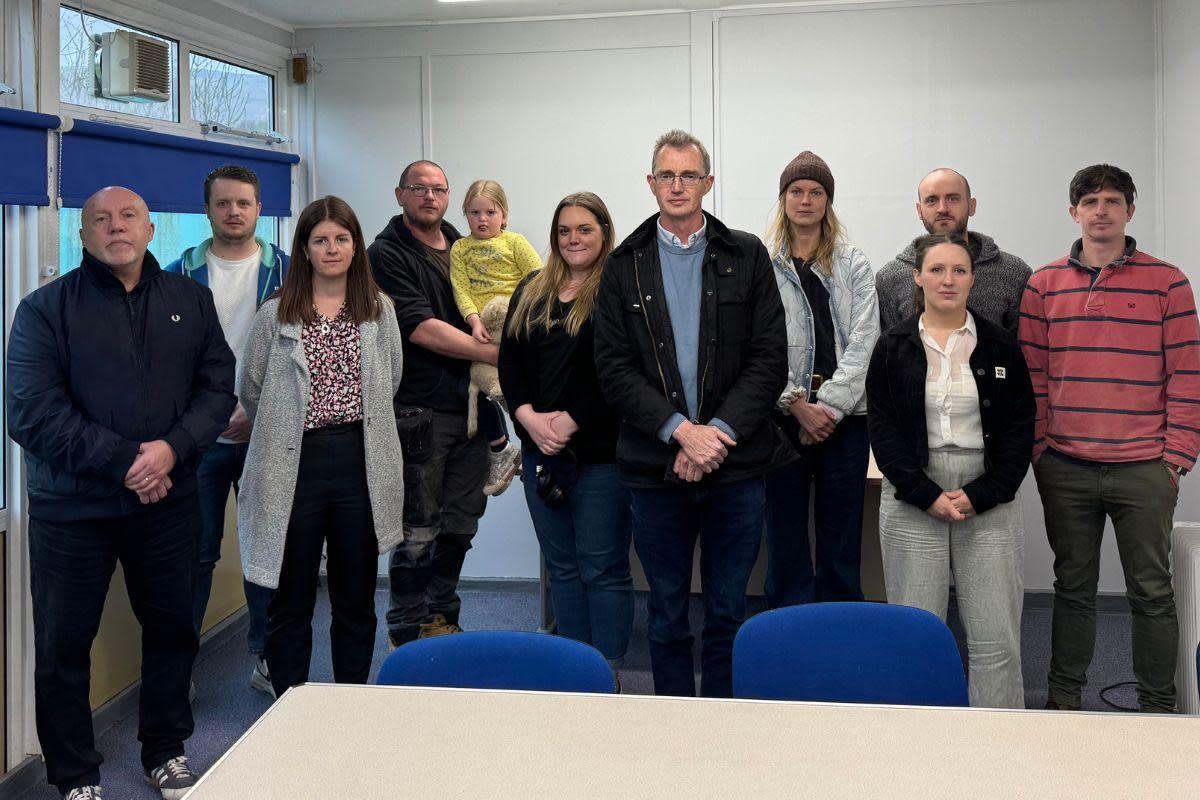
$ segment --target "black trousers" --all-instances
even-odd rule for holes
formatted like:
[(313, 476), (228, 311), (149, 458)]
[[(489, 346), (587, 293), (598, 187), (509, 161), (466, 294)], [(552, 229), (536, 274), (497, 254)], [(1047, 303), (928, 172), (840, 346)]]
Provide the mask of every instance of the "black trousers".
[(337, 683), (366, 683), (370, 670), (376, 625), (374, 598), (376, 583), (378, 549), (367, 485), (362, 423), (349, 423), (305, 432), (303, 440), (292, 509), (288, 527), (279, 584), (268, 605), (268, 633), (265, 653), (275, 694), (280, 695), (288, 688), (308, 681), (312, 647), (312, 623), (323, 543), (327, 548), (327, 579), (332, 612), (330, 635), (334, 678)]
[(138, 738), (142, 745), (141, 762), (148, 770), (184, 752), (183, 743), (194, 731), (188, 692), (198, 641), (192, 618), (195, 572), (195, 544), (199, 536), (200, 518), (197, 496), (193, 493), (180, 499), (170, 498), (121, 517), (64, 522), (31, 519), (29, 532), (35, 651), (35, 717), (49, 782), (65, 793), (74, 788), (99, 783), (101, 756), (95, 749), (90, 702), (90, 652), (117, 560), (121, 562), (131, 607), (143, 630)]

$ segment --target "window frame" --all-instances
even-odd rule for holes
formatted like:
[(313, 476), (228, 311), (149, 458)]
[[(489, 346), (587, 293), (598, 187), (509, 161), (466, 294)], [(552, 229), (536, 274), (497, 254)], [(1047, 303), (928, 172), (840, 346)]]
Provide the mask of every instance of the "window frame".
[[(187, 89), (188, 109), (188, 118), (199, 126), (207, 120), (197, 120), (191, 116), (191, 59), (192, 55), (219, 62), (263, 76), (270, 80), (270, 125), (267, 132), (278, 131), (278, 116), (279, 80), (276, 74), (263, 68), (249, 66), (224, 56), (212, 53), (208, 49), (186, 45), (186, 52), (181, 52), (185, 45), (181, 45), (180, 62), (186, 62), (188, 66), (188, 84)], [(181, 101), (183, 92), (181, 87)]]
[[(190, 56), (191, 52), (265, 75), (272, 80), (271, 112), (275, 130), (295, 139), (289, 129), (291, 120), (286, 103), (286, 69), (289, 52), (286, 48), (259, 41), (256, 48), (247, 41), (243, 44), (226, 33), (217, 34), (211, 23), (197, 27), (195, 21), (208, 22), (192, 14), (160, 4), (158, 14), (114, 0), (87, 0), (83, 4), (83, 13), (102, 18), (117, 25), (126, 25), (176, 42), (176, 97), (179, 107), (179, 121), (163, 120), (117, 111), (111, 111), (59, 101), (60, 115), (99, 121), (110, 121), (165, 133), (206, 139), (201, 122), (191, 117), (191, 89)], [(58, 7), (79, 11), (79, 0), (58, 3)], [(274, 64), (265, 62), (262, 57), (264, 51), (279, 58)], [(61, 53), (61, 41), (55, 41), (55, 57)], [(256, 147), (254, 139), (238, 143)]]
[[(144, 115), (86, 105), (64, 102), (61, 96), (62, 78), (60, 66), (58, 84), (59, 104), (61, 109), (70, 109), (73, 117), (85, 116), (91, 119), (117, 119), (132, 125), (144, 127), (152, 123), (158, 123), (166, 125), (176, 125), (184, 123), (184, 115), (180, 97), (182, 81), (176, 62), (175, 78), (177, 83), (173, 98), (176, 104), (179, 119), (161, 119)], [(166, 40), (174, 45), (177, 63), (182, 45), (181, 41), (153, 29), (109, 17), (97, 12), (90, 4), (84, 3), (83, 14), (117, 27), (125, 26), (137, 33), (149, 34)], [(59, 26), (58, 57), (61, 64), (63, 42), (62, 37), (61, 18), (64, 11), (78, 15), (81, 10), (74, 3), (59, 3)]]

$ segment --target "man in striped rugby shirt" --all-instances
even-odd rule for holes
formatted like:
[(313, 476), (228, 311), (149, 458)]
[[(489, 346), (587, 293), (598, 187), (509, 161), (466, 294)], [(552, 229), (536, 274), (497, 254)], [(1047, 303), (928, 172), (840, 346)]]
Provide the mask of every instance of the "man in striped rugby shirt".
[(1134, 214), (1136, 189), (1129, 173), (1104, 163), (1081, 169), (1070, 182), (1070, 213), (1083, 233), (1068, 256), (1037, 270), (1028, 282), (1021, 307), (1020, 339), (1033, 381), (1038, 407), (1033, 458), (1056, 575), (1047, 708), (1078, 709), (1093, 651), (1100, 548), (1106, 516), (1112, 518), (1132, 612), (1133, 663), (1142, 711), (1173, 711), (1178, 631), (1169, 562), (1169, 542), (1180, 479), (1194, 466), (1200, 446), (1200, 334), (1192, 291), (1183, 271), (1139, 250), (1124, 230)]

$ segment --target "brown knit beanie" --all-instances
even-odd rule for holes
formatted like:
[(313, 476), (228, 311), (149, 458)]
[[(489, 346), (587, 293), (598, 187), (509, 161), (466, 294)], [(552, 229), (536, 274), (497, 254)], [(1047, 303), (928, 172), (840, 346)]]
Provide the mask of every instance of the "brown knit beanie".
[(810, 151), (804, 151), (794, 158), (785, 168), (781, 174), (779, 184), (779, 195), (783, 194), (791, 183), (797, 180), (804, 179), (812, 180), (820, 184), (826, 191), (829, 201), (833, 201), (834, 191), (834, 179), (830, 170), (824, 160)]

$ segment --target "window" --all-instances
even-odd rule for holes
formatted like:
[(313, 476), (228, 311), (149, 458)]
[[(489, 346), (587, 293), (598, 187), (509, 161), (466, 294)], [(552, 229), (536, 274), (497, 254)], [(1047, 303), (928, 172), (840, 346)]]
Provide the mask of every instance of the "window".
[(269, 75), (196, 53), (189, 53), (190, 112), (192, 119), (200, 123), (215, 122), (243, 130), (267, 133), (274, 129), (274, 79)]
[[(198, 244), (212, 235), (208, 218), (202, 214), (151, 212), (151, 219), (155, 226), (155, 235), (148, 248), (163, 267), (180, 256), (184, 250)], [(82, 256), (82, 245), (79, 234), (82, 222), (81, 209), (64, 208), (59, 211), (59, 232), (60, 272), (64, 274), (79, 266)], [(278, 219), (264, 216), (259, 218), (256, 228), (257, 237), (273, 244), (278, 244)]]
[[(113, 22), (64, 5), (59, 10), (60, 36), (60, 102), (98, 109), (168, 121), (179, 121), (178, 96), (178, 46), (176, 42), (133, 27)], [(170, 101), (145, 103), (120, 101), (96, 96), (94, 91), (95, 75), (92, 59), (92, 46), (90, 37), (118, 30), (132, 30), (168, 43), (170, 47)]]

